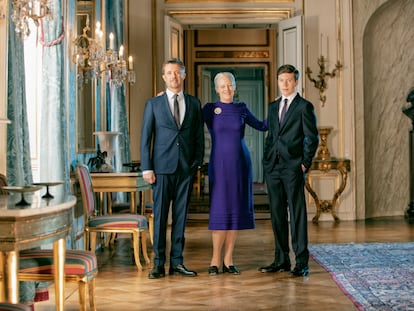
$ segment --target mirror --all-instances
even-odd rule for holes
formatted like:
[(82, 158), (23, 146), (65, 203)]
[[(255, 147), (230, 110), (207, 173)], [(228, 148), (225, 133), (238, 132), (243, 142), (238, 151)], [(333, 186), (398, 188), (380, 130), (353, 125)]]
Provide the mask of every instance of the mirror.
[[(76, 137), (76, 141), (77, 153), (94, 153), (96, 150), (95, 137), (92, 133), (96, 131), (96, 79), (88, 79), (85, 73), (83, 81), (77, 78), (76, 85)], [(88, 20), (90, 29), (87, 32), (87, 36), (92, 37), (95, 30), (95, 0), (90, 0), (88, 1), (76, 1), (76, 14), (75, 31), (76, 37), (82, 34)], [(83, 73), (80, 73), (76, 67), (76, 76)]]

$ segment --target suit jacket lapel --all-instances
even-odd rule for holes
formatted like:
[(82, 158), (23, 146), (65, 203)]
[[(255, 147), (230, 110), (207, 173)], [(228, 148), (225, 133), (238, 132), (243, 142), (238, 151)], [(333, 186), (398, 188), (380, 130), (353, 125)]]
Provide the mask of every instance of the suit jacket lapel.
[(169, 120), (176, 126), (177, 126), (176, 122), (170, 108), (168, 96), (166, 92), (165, 92), (163, 96), (164, 100), (164, 104), (163, 106), (165, 110), (166, 115), (169, 115)]
[[(269, 111), (270, 115), (269, 114), (269, 118), (275, 119), (274, 120), (273, 124), (275, 124), (274, 130), (276, 136), (280, 129), (279, 118), (279, 106), (281, 101), (281, 97), (280, 99), (277, 99), (274, 106), (273, 111)], [(270, 121), (269, 124), (271, 123)]]
[(188, 118), (188, 117), (190, 110), (189, 110), (191, 106), (189, 102), (190, 100), (188, 96), (188, 94), (184, 93), (185, 112), (185, 113), (181, 127), (182, 126), (184, 126)]
[[(294, 112), (297, 109), (299, 101), (299, 95), (297, 94), (294, 98), (291, 104), (290, 104), (285, 116), (283, 124), (281, 125), (281, 129), (284, 128), (288, 121), (290, 117)], [(279, 105), (280, 103), (282, 101), (279, 101)]]

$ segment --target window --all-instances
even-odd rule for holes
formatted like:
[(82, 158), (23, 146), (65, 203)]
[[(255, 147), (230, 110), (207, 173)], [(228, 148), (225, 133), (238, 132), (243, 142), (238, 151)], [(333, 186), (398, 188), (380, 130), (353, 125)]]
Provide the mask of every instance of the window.
[(30, 144), (31, 158), (33, 178), (36, 182), (39, 180), (40, 132), (40, 115), (42, 99), (42, 94), (41, 90), (42, 84), (42, 56), (43, 48), (39, 41), (41, 29), (36, 27), (32, 20), (29, 21), (31, 34), (26, 38), (24, 40), (24, 45), (25, 79), (26, 83), (25, 87), (26, 93), (26, 101)]

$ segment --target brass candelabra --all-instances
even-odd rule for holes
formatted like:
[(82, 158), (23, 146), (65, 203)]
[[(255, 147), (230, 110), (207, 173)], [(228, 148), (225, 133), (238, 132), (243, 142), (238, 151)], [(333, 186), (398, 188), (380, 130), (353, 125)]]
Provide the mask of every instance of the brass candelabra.
[(321, 55), (318, 59), (319, 70), (319, 74), (317, 75), (318, 79), (317, 81), (316, 79), (311, 77), (312, 72), (310, 68), (308, 66), (305, 73), (309, 79), (319, 91), (319, 97), (322, 104), (322, 107), (324, 107), (326, 101), (326, 97), (324, 93), (327, 87), (327, 78), (332, 78), (336, 76), (336, 72), (342, 69), (343, 65), (338, 60), (336, 64), (335, 65), (335, 69), (332, 70), (332, 72), (327, 72), (325, 66), (327, 61), (323, 55)]

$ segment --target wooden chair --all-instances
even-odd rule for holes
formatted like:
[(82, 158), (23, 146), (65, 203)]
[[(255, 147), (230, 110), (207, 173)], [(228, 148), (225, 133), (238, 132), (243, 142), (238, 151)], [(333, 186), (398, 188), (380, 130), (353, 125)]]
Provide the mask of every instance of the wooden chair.
[(4, 303), (0, 303), (0, 311), (32, 311), (32, 307), (24, 304), (15, 304), (3, 302)]
[(148, 225), (146, 217), (142, 215), (122, 214), (115, 214), (94, 216), (95, 208), (95, 196), (92, 185), (91, 178), (88, 167), (83, 164), (78, 164), (76, 170), (79, 181), (82, 197), (82, 201), (85, 220), (85, 245), (86, 249), (96, 250), (96, 243), (97, 233), (128, 233), (132, 234), (132, 238), (135, 262), (139, 272), (142, 271), (139, 254), (140, 245), (142, 242), (142, 253), (147, 264), (149, 264), (150, 260), (147, 253), (146, 238), (146, 233), (148, 229)]
[[(89, 290), (89, 300), (90, 310), (96, 311), (94, 296), (95, 278), (98, 272), (97, 258), (93, 252), (80, 250), (67, 250), (65, 258), (65, 281), (70, 282), (78, 282), (79, 310), (87, 311), (86, 300), (86, 294)], [(18, 275), (19, 281), (35, 281), (54, 282), (53, 250), (46, 250), (25, 250), (20, 252), (19, 257), (19, 273)]]

